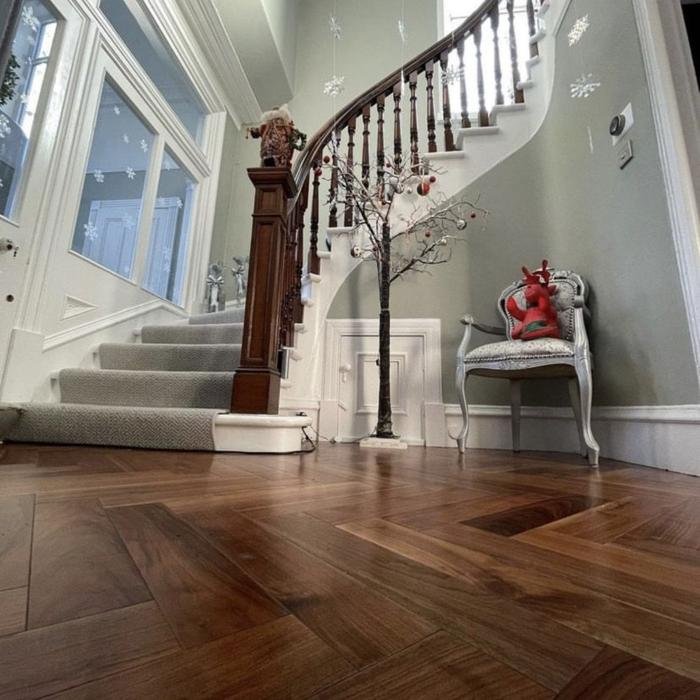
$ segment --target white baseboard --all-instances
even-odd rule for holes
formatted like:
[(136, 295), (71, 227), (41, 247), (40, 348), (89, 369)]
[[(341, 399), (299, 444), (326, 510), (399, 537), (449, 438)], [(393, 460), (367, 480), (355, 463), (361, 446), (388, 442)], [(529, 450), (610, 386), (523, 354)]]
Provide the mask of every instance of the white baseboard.
[[(593, 407), (593, 432), (601, 446), (601, 457), (700, 476), (700, 405), (671, 406)], [(567, 408), (539, 407), (523, 407), (521, 415), (521, 449), (528, 450), (570, 452), (579, 452), (578, 436), (571, 410)], [(470, 429), (467, 448), (511, 449), (510, 408), (506, 406), (472, 405), (470, 409)], [(439, 427), (440, 407), (436, 405), (426, 406), (426, 419), (430, 414), (432, 421), (426, 420), (426, 436), (428, 446), (455, 447), (455, 441), (448, 437), (457, 433), (461, 424), (461, 412), (458, 405), (446, 404), (442, 408), (444, 429)]]

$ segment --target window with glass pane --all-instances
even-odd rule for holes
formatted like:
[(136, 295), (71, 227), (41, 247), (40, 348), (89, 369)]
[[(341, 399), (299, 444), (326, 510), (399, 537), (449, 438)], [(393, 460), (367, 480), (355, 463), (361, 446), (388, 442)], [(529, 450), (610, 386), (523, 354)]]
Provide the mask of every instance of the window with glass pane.
[(109, 81), (105, 81), (102, 92), (73, 240), (72, 250), (127, 278), (132, 275), (144, 189), (154, 135), (130, 107)]
[(199, 138), (201, 125), (205, 112), (189, 80), (167, 47), (156, 29), (138, 2), (134, 0), (101, 0), (100, 8), (125, 43), (195, 140)]
[(13, 213), (34, 127), (36, 115), (57, 28), (57, 18), (42, 0), (25, 0), (22, 6), (20, 21), (13, 40), (11, 51), (15, 61), (15, 71), (17, 78), (11, 97), (0, 107), (0, 213), (9, 218)]
[(166, 149), (161, 166), (157, 198), (155, 206), (150, 236), (149, 249), (143, 286), (151, 293), (180, 304), (184, 277), (190, 227), (190, 218), (196, 184)]

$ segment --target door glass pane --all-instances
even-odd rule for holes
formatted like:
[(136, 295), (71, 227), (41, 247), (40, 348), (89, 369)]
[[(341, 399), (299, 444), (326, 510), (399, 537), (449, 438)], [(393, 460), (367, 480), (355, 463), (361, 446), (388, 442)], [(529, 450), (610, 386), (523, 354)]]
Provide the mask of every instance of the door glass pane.
[(144, 288), (159, 296), (179, 304), (181, 299), (190, 228), (190, 217), (196, 184), (184, 169), (166, 149), (162, 160), (158, 191), (151, 231), (144, 283)]
[(73, 237), (72, 250), (129, 279), (132, 274), (145, 183), (154, 136), (110, 82), (106, 81), (103, 87), (87, 170), (85, 175), (79, 213)]
[(199, 138), (201, 125), (205, 111), (188, 78), (168, 49), (157, 30), (141, 7), (139, 3), (132, 0), (102, 0), (100, 8), (125, 43), (195, 140)]
[(25, 0), (22, 6), (21, 18), (13, 40), (11, 52), (17, 64), (15, 68), (16, 82), (11, 94), (0, 99), (5, 99), (4, 104), (0, 104), (0, 213), (8, 217), (12, 215), (16, 202), (23, 170), (25, 165), (34, 128), (35, 118), (57, 27), (57, 18), (42, 0)]

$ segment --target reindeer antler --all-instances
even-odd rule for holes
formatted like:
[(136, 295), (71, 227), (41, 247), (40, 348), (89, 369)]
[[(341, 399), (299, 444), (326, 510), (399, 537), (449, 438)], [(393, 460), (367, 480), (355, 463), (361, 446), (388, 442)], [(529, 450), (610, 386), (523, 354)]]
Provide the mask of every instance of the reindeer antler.
[(528, 284), (535, 284), (540, 283), (540, 279), (538, 275), (532, 272), (524, 265), (521, 269), (524, 274), (523, 280)]
[(541, 270), (540, 270), (542, 281), (543, 286), (547, 286), (549, 282), (551, 275), (548, 269), (548, 260), (544, 259), (542, 262)]

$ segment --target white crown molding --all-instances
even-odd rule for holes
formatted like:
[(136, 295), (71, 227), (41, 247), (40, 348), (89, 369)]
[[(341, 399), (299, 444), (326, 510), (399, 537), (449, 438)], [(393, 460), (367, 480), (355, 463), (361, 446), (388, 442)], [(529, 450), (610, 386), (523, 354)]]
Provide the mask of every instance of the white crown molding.
[[(262, 111), (235, 49), (224, 27), (218, 11), (211, 0), (188, 0), (180, 3), (180, 9), (200, 49), (222, 86), (228, 112), (238, 128), (247, 123), (253, 123), (259, 120)], [(172, 0), (158, 0), (161, 4), (165, 3), (169, 6)]]
[(648, 82), (671, 224), (672, 235), (695, 361), (697, 381), (700, 386), (700, 267), (700, 212), (693, 181), (693, 174), (689, 159), (689, 144), (686, 139), (684, 124), (674, 83), (674, 74), (665, 37), (661, 14), (671, 11), (673, 3), (660, 2), (660, 0), (633, 0), (634, 7)]

